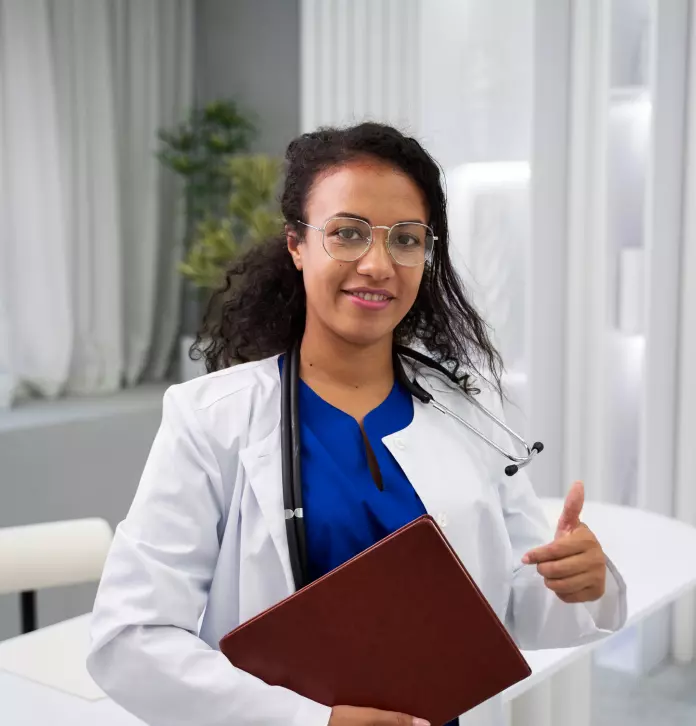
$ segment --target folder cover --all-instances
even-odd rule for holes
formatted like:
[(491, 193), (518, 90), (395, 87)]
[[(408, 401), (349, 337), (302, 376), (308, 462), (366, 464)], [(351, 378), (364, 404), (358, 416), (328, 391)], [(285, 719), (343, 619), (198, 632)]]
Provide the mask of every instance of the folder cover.
[(401, 712), (429, 720), (433, 726), (443, 725), (531, 674), (530, 667), (431, 516), (425, 514), (278, 604), (239, 626), (220, 641), (220, 648), (232, 664), (272, 685), (280, 685), (327, 706), (350, 705)]

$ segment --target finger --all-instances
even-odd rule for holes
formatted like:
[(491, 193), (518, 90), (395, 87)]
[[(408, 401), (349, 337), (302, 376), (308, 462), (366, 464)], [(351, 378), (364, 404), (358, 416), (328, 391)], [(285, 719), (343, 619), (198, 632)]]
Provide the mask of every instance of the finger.
[(534, 549), (526, 553), (522, 560), (523, 564), (539, 564), (543, 562), (553, 561), (567, 558), (584, 552), (593, 545), (595, 541), (591, 534), (587, 536), (579, 532), (576, 536), (570, 536), (556, 540), (550, 543)]
[(565, 500), (564, 507), (558, 522), (556, 532), (556, 538), (560, 537), (570, 533), (580, 524), (580, 517), (584, 504), (584, 484), (580, 481), (576, 481), (572, 486)]
[(596, 575), (586, 572), (572, 577), (561, 579), (545, 579), (544, 581), (547, 588), (559, 595), (572, 595), (580, 592), (595, 585)]
[(543, 562), (537, 566), (538, 573), (546, 579), (563, 579), (575, 576), (583, 573), (605, 563), (605, 558), (601, 550), (597, 547), (597, 552), (585, 552), (562, 559)]
[(579, 592), (566, 595), (559, 594), (558, 597), (564, 602), (568, 604), (573, 604), (589, 602), (598, 600), (602, 596), (603, 592), (599, 591), (600, 592), (595, 591), (595, 588), (589, 587)]
[(423, 719), (413, 717), (398, 713), (392, 713), (390, 720), (384, 722), (385, 726), (388, 724), (391, 726), (431, 726), (430, 722)]
[(400, 713), (377, 710), (373, 709), (371, 715), (369, 722), (371, 726), (431, 726), (429, 721)]

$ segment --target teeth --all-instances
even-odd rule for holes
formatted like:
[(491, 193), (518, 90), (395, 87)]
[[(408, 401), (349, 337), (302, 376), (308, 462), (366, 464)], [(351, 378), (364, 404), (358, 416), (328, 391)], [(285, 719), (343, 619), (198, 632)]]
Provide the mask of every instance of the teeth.
[(388, 296), (379, 294), (359, 292), (354, 292), (349, 294), (351, 294), (367, 301), (385, 301), (389, 299)]

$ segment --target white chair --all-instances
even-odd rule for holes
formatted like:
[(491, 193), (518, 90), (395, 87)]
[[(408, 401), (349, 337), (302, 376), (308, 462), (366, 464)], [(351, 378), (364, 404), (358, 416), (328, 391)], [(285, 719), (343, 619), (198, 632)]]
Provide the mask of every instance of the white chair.
[(49, 587), (73, 585), (99, 580), (113, 534), (109, 525), (104, 519), (91, 518), (0, 528), (0, 594), (19, 593), (21, 600), (21, 632), (26, 633), (36, 629), (36, 591)]

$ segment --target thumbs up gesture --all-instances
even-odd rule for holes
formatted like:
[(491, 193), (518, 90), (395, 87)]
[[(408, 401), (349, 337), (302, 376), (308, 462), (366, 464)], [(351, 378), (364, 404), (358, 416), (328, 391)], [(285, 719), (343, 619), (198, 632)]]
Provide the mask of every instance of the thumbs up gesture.
[(584, 484), (578, 481), (573, 484), (566, 498), (563, 510), (558, 522), (553, 542), (527, 552), (522, 559), (523, 564), (535, 564), (540, 575), (544, 577), (546, 587), (555, 592), (562, 601), (569, 603), (577, 603), (597, 600), (604, 594), (606, 578), (606, 559), (600, 543), (588, 527), (580, 521), (580, 517), (584, 503)]

